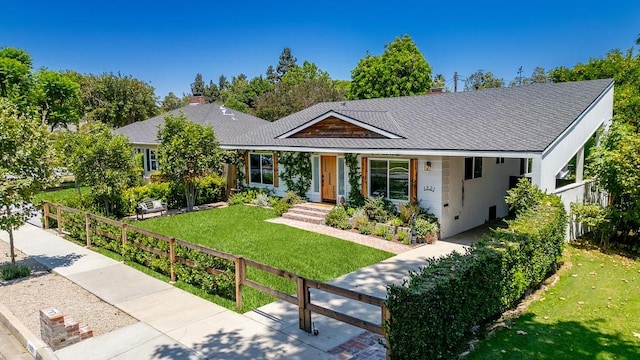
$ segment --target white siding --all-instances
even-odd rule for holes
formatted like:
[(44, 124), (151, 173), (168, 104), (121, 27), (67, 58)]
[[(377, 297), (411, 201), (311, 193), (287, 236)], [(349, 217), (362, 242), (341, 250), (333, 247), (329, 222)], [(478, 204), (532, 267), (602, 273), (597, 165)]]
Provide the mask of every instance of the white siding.
[(448, 237), (484, 224), (489, 218), (489, 207), (496, 205), (496, 217), (505, 217), (508, 213), (508, 208), (504, 200), (508, 189), (510, 176), (519, 175), (520, 159), (505, 159), (504, 163), (496, 164), (496, 158), (483, 158), (482, 177), (464, 181), (464, 157), (442, 157), (443, 186), (442, 198), (441, 237)]
[(570, 127), (552, 144), (544, 151), (539, 165), (534, 164), (534, 170), (533, 183), (537, 185), (542, 189), (551, 192), (555, 191), (555, 185), (556, 175), (580, 149), (584, 146), (587, 141), (603, 124), (607, 128), (612, 118), (613, 98), (613, 86), (608, 91), (587, 110), (583, 117), (579, 119)]
[[(442, 217), (443, 186), (444, 188), (443, 179), (442, 157), (438, 156), (434, 156), (430, 157), (418, 157), (418, 185), (417, 198), (421, 207), (440, 218)], [(428, 161), (431, 163), (431, 170), (425, 170), (425, 165)]]

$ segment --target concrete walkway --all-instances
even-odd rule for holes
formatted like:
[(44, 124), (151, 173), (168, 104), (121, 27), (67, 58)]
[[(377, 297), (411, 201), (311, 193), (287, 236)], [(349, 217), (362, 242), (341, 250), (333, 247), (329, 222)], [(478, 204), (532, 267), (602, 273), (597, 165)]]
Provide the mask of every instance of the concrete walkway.
[[(483, 226), (447, 239), (438, 241), (434, 244), (424, 245), (402, 253), (378, 263), (363, 268), (330, 281), (331, 284), (381, 298), (386, 298), (386, 284), (401, 284), (407, 277), (408, 271), (416, 271), (428, 264), (428, 259), (435, 258), (454, 252), (464, 253), (466, 249), (488, 231), (488, 226)], [(316, 314), (312, 314), (312, 319), (314, 326), (319, 332), (319, 336), (308, 338), (307, 342), (326, 351), (330, 351), (342, 344), (347, 340), (362, 334), (365, 330)], [(379, 308), (324, 292), (311, 289), (311, 299), (312, 303), (377, 324), (381, 324), (381, 313)], [(259, 308), (245, 315), (288, 334), (294, 334), (298, 331), (298, 318), (297, 307), (283, 301), (278, 301)], [(382, 345), (376, 344), (371, 347), (378, 350), (378, 354), (384, 354)], [(364, 356), (368, 359), (376, 357)]]
[[(335, 359), (335, 357), (300, 340), (308, 338), (306, 333), (299, 331), (294, 335), (289, 335), (246, 316), (231, 311), (183, 291), (125, 265), (63, 239), (51, 233), (30, 225), (25, 225), (15, 232), (15, 244), (18, 249), (59, 274), (71, 280), (102, 299), (136, 318), (140, 322), (53, 352), (58, 359), (215, 359)], [(8, 233), (0, 232), (0, 239), (8, 242)]]
[[(278, 359), (336, 359), (331, 350), (362, 334), (362, 329), (316, 314), (312, 315), (314, 327), (320, 331), (318, 336), (309, 335), (298, 328), (298, 308), (280, 300), (244, 314), (238, 314), (176, 288), (125, 265), (63, 239), (52, 233), (30, 225), (26, 225), (15, 232), (16, 247), (31, 257), (139, 320), (140, 322), (82, 342), (54, 352), (58, 359)], [(435, 244), (421, 246), (333, 280), (332, 284), (382, 298), (386, 297), (386, 284), (402, 282), (409, 270), (417, 270), (428, 263), (427, 259), (447, 254), (453, 251), (463, 252), (487, 228), (481, 228)], [(381, 323), (379, 308), (311, 289), (311, 302), (375, 323)], [(0, 232), (0, 238), (8, 242), (8, 233)]]

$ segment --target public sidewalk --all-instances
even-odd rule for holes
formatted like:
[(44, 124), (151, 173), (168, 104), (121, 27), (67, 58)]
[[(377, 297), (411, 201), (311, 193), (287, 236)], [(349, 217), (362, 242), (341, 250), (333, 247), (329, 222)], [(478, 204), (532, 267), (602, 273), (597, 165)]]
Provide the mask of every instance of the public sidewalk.
[[(286, 334), (248, 317), (234, 312), (188, 293), (138, 271), (128, 266), (63, 239), (54, 234), (31, 225), (25, 225), (14, 233), (16, 248), (58, 273), (135, 318), (140, 322), (53, 352), (59, 360), (84, 359), (312, 359), (336, 359), (333, 355), (299, 340), (310, 337), (299, 329), (295, 335)], [(8, 243), (8, 234), (0, 231), (0, 238)]]

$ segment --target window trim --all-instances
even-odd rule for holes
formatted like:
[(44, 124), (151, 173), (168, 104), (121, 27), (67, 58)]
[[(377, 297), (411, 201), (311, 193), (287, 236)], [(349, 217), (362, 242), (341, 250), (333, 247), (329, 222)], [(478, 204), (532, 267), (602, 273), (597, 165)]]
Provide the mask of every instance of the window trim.
[[(483, 157), (464, 157), (464, 180), (470, 180), (482, 177), (483, 163)], [(471, 161), (469, 166), (469, 160)]]
[[(367, 174), (367, 194), (370, 198), (375, 196), (371, 194), (371, 188), (372, 182), (371, 177), (373, 172), (371, 162), (374, 161), (385, 161), (387, 165), (386, 166), (386, 173), (387, 187), (386, 192), (384, 197), (388, 200), (394, 202), (410, 202), (411, 198), (411, 163), (410, 159), (400, 158), (367, 158), (367, 165), (368, 169)], [(389, 164), (391, 162), (406, 162), (407, 166), (407, 199), (395, 199), (389, 197), (390, 190), (389, 171), (390, 171)]]
[[(248, 168), (250, 173), (247, 176), (249, 180), (249, 183), (254, 184), (267, 185), (274, 186), (275, 180), (275, 176), (277, 176), (277, 173), (275, 169), (274, 162), (274, 153), (257, 153), (253, 152), (248, 155), (249, 164)], [(253, 181), (251, 174), (252, 169), (251, 162), (252, 155), (258, 155), (259, 157), (260, 182)], [(271, 163), (272, 165), (271, 170), (272, 178), (271, 183), (265, 183), (264, 180), (263, 161), (263, 157), (267, 157), (271, 157)]]
[(158, 166), (157, 151), (154, 149), (146, 148), (144, 152), (145, 170), (147, 172), (153, 172), (158, 171)]

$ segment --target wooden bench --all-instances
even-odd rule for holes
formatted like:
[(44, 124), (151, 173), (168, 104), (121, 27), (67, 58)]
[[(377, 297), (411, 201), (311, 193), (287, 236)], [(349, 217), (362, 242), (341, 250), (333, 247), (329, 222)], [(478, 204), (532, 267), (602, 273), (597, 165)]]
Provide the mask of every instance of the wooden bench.
[(166, 214), (167, 212), (167, 203), (160, 201), (162, 200), (145, 199), (135, 207), (136, 213), (136, 220), (140, 219), (144, 219), (144, 214), (148, 214), (160, 212)]

